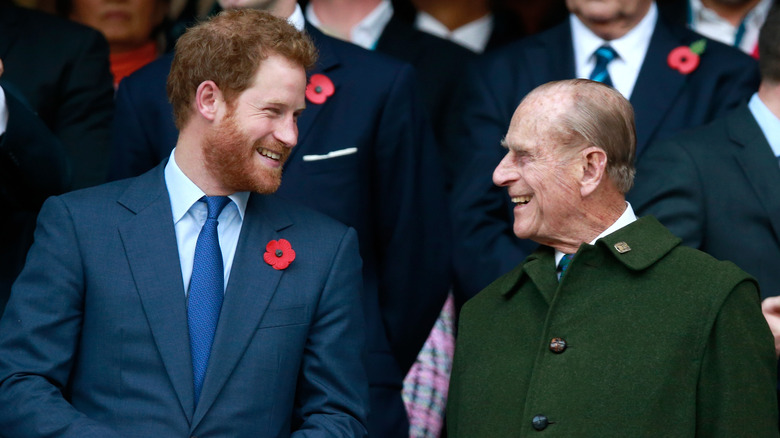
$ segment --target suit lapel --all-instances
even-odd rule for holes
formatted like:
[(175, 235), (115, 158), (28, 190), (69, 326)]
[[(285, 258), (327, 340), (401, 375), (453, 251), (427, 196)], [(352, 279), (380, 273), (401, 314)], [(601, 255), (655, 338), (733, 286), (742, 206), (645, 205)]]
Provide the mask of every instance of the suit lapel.
[(241, 359), (259, 324), (275, 292), (284, 271), (275, 270), (263, 261), (265, 246), (270, 240), (279, 239), (278, 232), (292, 224), (290, 219), (277, 209), (272, 197), (252, 194), (248, 203), (221, 312), (201, 395), (192, 423), (193, 430), (213, 403), (234, 368)]
[(119, 231), (130, 267), (145, 313), (164, 365), (187, 418), (191, 421), (193, 410), (193, 392), (192, 369), (190, 351), (187, 347), (189, 336), (187, 325), (185, 292), (182, 280), (170, 202), (164, 182), (163, 171), (166, 160), (155, 169), (136, 179), (118, 201), (137, 215), (121, 225)]
[[(522, 74), (530, 74), (532, 78), (531, 84), (541, 84), (552, 81), (576, 78), (576, 71), (574, 60), (574, 53), (570, 23), (567, 19), (565, 22), (550, 30), (541, 37), (533, 37), (537, 43), (529, 48), (527, 60), (533, 68), (524, 69)], [(561, 54), (561, 48), (564, 48), (565, 52)], [(539, 62), (543, 60), (547, 62)]]
[(763, 133), (747, 107), (742, 106), (726, 119), (728, 134), (733, 142), (739, 146), (736, 152), (736, 158), (765, 209), (775, 234), (776, 238), (780, 237), (780, 197), (777, 192), (780, 187), (780, 167)]
[(634, 109), (637, 129), (637, 151), (636, 156), (638, 157), (658, 129), (662, 121), (676, 100), (688, 77), (669, 67), (666, 60), (670, 51), (682, 44), (671, 32), (659, 18), (657, 23), (630, 99)]
[(556, 273), (554, 251), (548, 247), (542, 247), (535, 252), (532, 259), (527, 261), (524, 265), (524, 271), (535, 285), (545, 300), (548, 306), (552, 303), (554, 296), (559, 284)]
[[(307, 22), (305, 30), (312, 38), (319, 52), (319, 56), (317, 64), (311, 73), (314, 74), (324, 74), (333, 82), (335, 89), (334, 98), (339, 92), (345, 79), (340, 68), (341, 63), (331, 44), (330, 37), (326, 36)], [(303, 112), (298, 120), (298, 145), (303, 145), (315, 121), (324, 107), (330, 104), (327, 100), (324, 104), (316, 104), (306, 101), (306, 110)], [(291, 160), (299, 153), (300, 147), (293, 148), (288, 161)]]

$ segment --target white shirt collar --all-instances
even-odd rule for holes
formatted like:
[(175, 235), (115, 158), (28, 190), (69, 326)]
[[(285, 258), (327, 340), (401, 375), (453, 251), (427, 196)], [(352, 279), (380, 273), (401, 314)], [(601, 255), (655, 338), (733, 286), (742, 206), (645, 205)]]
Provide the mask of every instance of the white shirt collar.
[(286, 20), (292, 25), (299, 31), (303, 31), (305, 27), (305, 20), (304, 15), (302, 9), (299, 4), (296, 3), (296, 7), (292, 15)]
[[(385, 27), (392, 17), (394, 11), (390, 0), (382, 0), (373, 11), (367, 15), (350, 30), (350, 42), (370, 50), (374, 49)], [(314, 11), (312, 4), (310, 2), (306, 8), (306, 17), (310, 23), (322, 31), (327, 33), (322, 23)]]
[(689, 0), (688, 4), (690, 9), (689, 27), (702, 34), (717, 41), (730, 45), (738, 43), (740, 49), (749, 54), (753, 51), (757, 43), (759, 31), (765, 20), (774, 0), (762, 0), (758, 3), (747, 13), (742, 22), (745, 27), (740, 41), (735, 41), (739, 25), (735, 26), (712, 10), (703, 5), (701, 0)]
[(482, 53), (486, 47), (493, 29), (494, 18), (491, 13), (451, 31), (443, 24), (431, 15), (423, 11), (419, 11), (416, 16), (415, 23), (416, 28), (439, 37), (450, 40), (477, 53)]
[(774, 155), (780, 157), (780, 119), (762, 102), (757, 93), (754, 93), (749, 102), (748, 107), (763, 133), (773, 151)]
[[(626, 201), (626, 208), (620, 217), (610, 226), (589, 243), (593, 246), (597, 240), (610, 234), (628, 225), (637, 220), (637, 218), (629, 202)], [(564, 255), (565, 254), (556, 249), (555, 252), (555, 266), (557, 267)]]
[[(199, 187), (186, 176), (175, 161), (174, 148), (164, 169), (164, 177), (171, 204), (174, 224), (180, 221), (193, 205), (201, 199), (205, 194)], [(239, 213), (242, 220), (244, 216), (249, 196), (249, 192), (238, 192), (228, 196), (238, 208)]]
[(658, 16), (657, 6), (653, 1), (647, 13), (636, 26), (620, 38), (607, 42), (588, 29), (574, 14), (570, 14), (570, 23), (572, 31), (572, 42), (574, 51), (576, 74), (577, 78), (588, 78), (595, 66), (595, 51), (603, 45), (608, 43), (616, 52), (618, 57), (607, 66), (614, 87), (629, 100), (651, 40)]

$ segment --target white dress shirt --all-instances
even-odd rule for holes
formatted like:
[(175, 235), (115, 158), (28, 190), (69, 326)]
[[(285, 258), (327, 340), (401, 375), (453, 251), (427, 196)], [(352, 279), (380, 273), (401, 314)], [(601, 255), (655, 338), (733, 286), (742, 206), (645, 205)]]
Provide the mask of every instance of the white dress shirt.
[(305, 20), (303, 12), (299, 4), (296, 3), (296, 7), (292, 15), (286, 20), (292, 25), (299, 31), (303, 31), (305, 27)]
[(689, 0), (688, 7), (689, 27), (699, 33), (717, 41), (733, 46), (737, 46), (745, 53), (752, 54), (756, 46), (760, 29), (764, 22), (772, 5), (773, 0), (762, 0), (747, 13), (740, 24), (735, 26), (712, 10), (703, 5), (701, 0)]
[(577, 78), (589, 78), (596, 64), (595, 51), (603, 45), (608, 44), (616, 51), (617, 57), (607, 65), (607, 69), (615, 89), (621, 93), (626, 99), (630, 98), (652, 37), (658, 16), (657, 7), (654, 1), (645, 16), (636, 26), (620, 38), (607, 42), (595, 34), (582, 23), (574, 14), (570, 14), (576, 73)]
[(0, 85), (0, 137), (4, 134), (7, 128), (9, 114), (7, 106), (6, 101), (5, 93), (2, 87)]
[[(368, 14), (350, 30), (349, 41), (364, 48), (371, 50), (375, 48), (378, 41), (387, 24), (392, 18), (394, 11), (390, 0), (382, 0), (373, 11)], [(327, 34), (331, 34), (316, 15), (310, 2), (306, 9), (306, 18), (315, 27)]]
[[(626, 201), (626, 208), (620, 217), (610, 226), (589, 243), (590, 245), (594, 245), (597, 240), (610, 234), (628, 225), (637, 220), (637, 218), (629, 202)], [(555, 252), (555, 266), (557, 267), (565, 254), (556, 249)]]
[(451, 41), (478, 53), (484, 52), (491, 35), (494, 24), (494, 18), (492, 12), (478, 19), (468, 23), (451, 31), (443, 24), (431, 15), (423, 11), (419, 11), (416, 16), (415, 25), (417, 29)]
[(749, 102), (748, 107), (763, 133), (773, 151), (775, 157), (780, 157), (780, 120), (760, 99), (757, 93), (754, 93)]
[[(170, 199), (183, 282), (185, 293), (188, 293), (194, 260), (194, 254), (198, 236), (206, 220), (208, 210), (205, 202), (198, 202), (206, 194), (199, 188), (184, 174), (175, 161), (174, 148), (164, 171), (165, 182)], [(224, 286), (227, 287), (233, 260), (249, 196), (249, 192), (239, 192), (229, 196), (231, 201), (222, 211), (218, 218), (218, 233), (220, 248), (223, 256), (224, 276)], [(258, 257), (262, 258), (263, 248), (258, 248)]]

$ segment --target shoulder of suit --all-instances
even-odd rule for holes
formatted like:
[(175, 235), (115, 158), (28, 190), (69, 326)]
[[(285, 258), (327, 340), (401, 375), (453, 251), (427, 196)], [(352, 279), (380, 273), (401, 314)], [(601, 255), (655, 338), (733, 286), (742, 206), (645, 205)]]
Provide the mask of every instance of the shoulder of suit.
[(288, 199), (275, 194), (266, 195), (252, 194), (250, 198), (262, 198), (263, 208), (268, 208), (275, 209), (287, 216), (297, 225), (315, 227), (322, 227), (344, 231), (348, 227), (335, 219), (317, 210), (311, 208), (298, 201)]
[(760, 130), (756, 122), (746, 104), (742, 104), (727, 114), (704, 125), (690, 128), (667, 139), (659, 141), (650, 148), (654, 154), (670, 153), (676, 155), (683, 151), (693, 158), (705, 158), (710, 159), (721, 156), (717, 152), (727, 152), (730, 148), (724, 149), (724, 145), (731, 144), (730, 133), (733, 129), (742, 129), (749, 127), (748, 123), (755, 123), (755, 128)]

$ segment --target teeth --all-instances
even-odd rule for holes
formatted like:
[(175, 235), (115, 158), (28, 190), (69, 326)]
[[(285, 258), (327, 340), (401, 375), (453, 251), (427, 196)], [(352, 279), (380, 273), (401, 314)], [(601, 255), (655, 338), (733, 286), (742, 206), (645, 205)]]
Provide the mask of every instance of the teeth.
[(259, 151), (260, 154), (264, 156), (277, 161), (281, 158), (281, 154), (276, 153), (263, 148), (262, 147)]
[(510, 198), (512, 202), (516, 204), (526, 204), (531, 201), (532, 196), (528, 195), (524, 195), (526, 196), (519, 196)]

